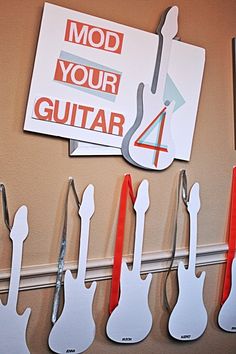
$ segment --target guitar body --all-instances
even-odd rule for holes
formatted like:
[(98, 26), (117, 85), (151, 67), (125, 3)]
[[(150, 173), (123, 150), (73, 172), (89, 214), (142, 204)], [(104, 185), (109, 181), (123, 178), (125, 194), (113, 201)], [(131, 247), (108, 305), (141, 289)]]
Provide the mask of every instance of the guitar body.
[(93, 342), (95, 335), (95, 324), (92, 313), (92, 307), (94, 295), (96, 287), (96, 282), (93, 282), (90, 288), (85, 287), (84, 283), (80, 283), (74, 278), (68, 269), (65, 274), (65, 281), (64, 285), (65, 293), (65, 301), (62, 313), (54, 325), (49, 336), (49, 345), (52, 350), (57, 353), (80, 353), (86, 350)]
[(170, 316), (169, 323), (168, 325), (171, 336), (179, 340), (187, 341), (196, 339), (202, 335), (207, 325), (207, 312), (203, 300), (203, 289), (205, 277), (205, 272), (202, 272), (200, 277), (196, 277), (193, 271), (185, 268), (183, 262), (179, 262), (178, 273), (179, 295), (175, 306)]
[(27, 308), (21, 316), (11, 306), (0, 304), (0, 352), (10, 354), (29, 354), (30, 352), (28, 349), (26, 342), (26, 330), (31, 310), (30, 308)]
[(92, 307), (94, 295), (97, 283), (93, 282), (90, 288), (86, 288), (84, 284), (78, 283), (69, 270), (67, 270), (65, 276), (65, 282), (64, 286), (65, 290), (65, 301), (62, 313), (54, 325), (49, 336), (49, 345), (52, 350), (57, 353), (66, 353), (70, 350), (71, 353), (80, 353), (86, 350), (90, 346), (94, 339), (95, 335), (95, 324), (92, 313)]
[(109, 338), (114, 341), (120, 343), (136, 343), (144, 339), (150, 331), (152, 326), (152, 315), (149, 308), (148, 301), (148, 296), (152, 275), (148, 273), (146, 279), (142, 280), (139, 274), (129, 270), (125, 262), (122, 262), (121, 277), (121, 293), (118, 305), (111, 314), (107, 322), (106, 331)]
[[(139, 86), (137, 98), (137, 113), (136, 122), (128, 134), (129, 141), (128, 144), (128, 152), (131, 159), (137, 165), (143, 168), (155, 170), (162, 170), (168, 167), (173, 162), (175, 150), (171, 130), (171, 120), (175, 102), (171, 102), (168, 106), (164, 105), (161, 98), (156, 94), (153, 94), (149, 86), (145, 84), (142, 91)], [(127, 140), (124, 140), (124, 147), (127, 143)]]
[(218, 320), (219, 326), (224, 330), (230, 332), (236, 332), (236, 258), (234, 258), (232, 263), (231, 274), (231, 289), (228, 297), (222, 306), (219, 313)]

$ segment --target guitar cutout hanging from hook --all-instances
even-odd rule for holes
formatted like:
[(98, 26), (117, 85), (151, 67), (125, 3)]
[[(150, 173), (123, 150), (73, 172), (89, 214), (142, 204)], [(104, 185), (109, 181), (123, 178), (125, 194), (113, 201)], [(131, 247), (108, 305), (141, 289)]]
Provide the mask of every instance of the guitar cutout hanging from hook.
[(26, 339), (26, 331), (31, 310), (30, 307), (26, 309), (23, 314), (19, 315), (17, 311), (17, 306), (21, 267), (23, 247), (23, 241), (27, 238), (28, 234), (27, 211), (27, 207), (23, 205), (17, 211), (15, 215), (12, 228), (10, 233), (10, 237), (12, 241), (12, 259), (10, 283), (8, 297), (6, 305), (3, 305), (0, 299), (0, 353), (13, 354), (19, 353), (20, 354), (29, 354), (30, 352), (27, 346)]
[(231, 268), (231, 287), (229, 295), (225, 302), (223, 304), (220, 310), (218, 317), (218, 322), (220, 327), (224, 330), (228, 332), (236, 332), (236, 257), (234, 257)]
[(203, 334), (207, 325), (207, 314), (203, 300), (203, 289), (206, 272), (202, 272), (200, 276), (196, 277), (195, 271), (196, 263), (197, 233), (197, 215), (200, 209), (199, 184), (196, 183), (191, 187), (189, 200), (187, 203), (187, 208), (190, 220), (190, 235), (189, 258), (188, 268), (185, 268), (184, 263), (180, 262), (178, 266), (178, 273), (179, 295), (175, 306), (171, 313), (168, 326), (171, 336), (178, 340), (187, 341), (195, 340)]
[(81, 353), (87, 349), (93, 342), (95, 335), (95, 323), (93, 317), (92, 310), (93, 300), (96, 288), (96, 282), (93, 282), (89, 289), (85, 285), (86, 263), (88, 250), (89, 234), (90, 220), (94, 212), (94, 188), (92, 184), (88, 185), (83, 194), (82, 202), (79, 210), (79, 214), (81, 219), (80, 245), (79, 250), (78, 270), (76, 278), (74, 278), (70, 270), (66, 270), (64, 285), (65, 301), (63, 309), (60, 316), (53, 326), (49, 336), (49, 346), (54, 352), (64, 354), (69, 352), (74, 353)]
[(229, 224), (229, 233), (228, 248), (226, 265), (226, 269), (222, 298), (222, 306), (220, 309), (218, 316), (218, 323), (220, 327), (224, 330), (228, 332), (236, 332), (236, 230), (235, 226), (236, 220), (236, 168), (234, 165), (233, 169), (232, 182), (231, 199), (230, 203)]
[(137, 113), (135, 121), (133, 125), (126, 134), (123, 140), (121, 149), (124, 158), (132, 164), (142, 168), (157, 170), (162, 170), (168, 167), (174, 161), (174, 144), (171, 131), (171, 124), (172, 114), (175, 106), (175, 102), (163, 102), (164, 92), (172, 43), (173, 38), (177, 35), (178, 27), (177, 21), (178, 15), (178, 8), (175, 5), (168, 10), (160, 31), (156, 61), (153, 78), (152, 86), (151, 87), (143, 83), (139, 84), (137, 92)]
[(133, 264), (132, 270), (129, 270), (124, 260), (122, 262), (120, 285), (121, 291), (120, 298), (118, 304), (109, 317), (106, 328), (106, 332), (109, 338), (114, 341), (120, 343), (137, 343), (144, 339), (150, 331), (152, 326), (152, 317), (148, 303), (148, 295), (152, 276), (150, 272), (144, 280), (140, 276), (141, 262), (143, 238), (144, 233), (145, 213), (149, 207), (148, 180), (143, 180), (139, 187), (134, 207), (136, 214), (135, 242)]

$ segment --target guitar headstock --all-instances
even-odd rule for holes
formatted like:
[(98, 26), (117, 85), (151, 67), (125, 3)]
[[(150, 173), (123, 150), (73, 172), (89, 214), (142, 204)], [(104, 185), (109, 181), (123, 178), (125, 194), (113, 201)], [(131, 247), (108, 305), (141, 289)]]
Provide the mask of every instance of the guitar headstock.
[(187, 208), (189, 212), (192, 212), (197, 214), (199, 212), (201, 204), (200, 202), (199, 189), (199, 183), (195, 183), (192, 187), (190, 191), (189, 201), (187, 203)]
[(176, 35), (178, 31), (178, 7), (176, 6), (172, 6), (168, 11), (165, 17), (164, 22), (161, 29), (161, 34), (165, 37), (173, 39)]
[(145, 213), (149, 207), (150, 202), (149, 197), (149, 185), (148, 181), (144, 179), (140, 184), (138, 190), (135, 203), (134, 206), (135, 211), (141, 211)]
[(27, 219), (28, 211), (26, 206), (24, 205), (17, 210), (17, 211), (15, 215), (12, 228), (10, 234), (10, 238), (15, 241), (21, 242), (25, 240), (28, 234), (28, 224)]
[(86, 188), (83, 194), (81, 205), (79, 209), (79, 215), (82, 217), (86, 217), (90, 219), (91, 218), (93, 214), (95, 209), (94, 200), (94, 186), (91, 184), (89, 184)]

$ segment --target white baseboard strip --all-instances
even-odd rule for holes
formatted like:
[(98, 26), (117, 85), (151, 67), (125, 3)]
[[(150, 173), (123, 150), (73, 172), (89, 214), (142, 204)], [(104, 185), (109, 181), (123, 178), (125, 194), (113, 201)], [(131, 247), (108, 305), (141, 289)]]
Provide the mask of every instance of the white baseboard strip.
[[(55, 284), (57, 269), (57, 264), (42, 264), (44, 265), (29, 266), (23, 267), (21, 271), (20, 290), (24, 290), (37, 289), (54, 286)], [(216, 244), (201, 246), (197, 247), (197, 266), (201, 266), (221, 263), (226, 261), (226, 253), (228, 249), (228, 244), (224, 243)], [(153, 273), (166, 271), (168, 268), (170, 263), (171, 251), (161, 251), (157, 252), (143, 253), (141, 272), (146, 273), (150, 272)], [(111, 278), (113, 261), (113, 258), (105, 258), (103, 259), (94, 259), (88, 260), (87, 265), (86, 281), (103, 280)], [(0, 270), (0, 293), (4, 293), (8, 291), (10, 274), (10, 269)], [(188, 261), (188, 249), (177, 249), (173, 267), (175, 269), (181, 259), (186, 265)], [(65, 262), (65, 270), (69, 269), (76, 272), (77, 261), (73, 262)], [(132, 254), (123, 258), (128, 264), (132, 264)]]

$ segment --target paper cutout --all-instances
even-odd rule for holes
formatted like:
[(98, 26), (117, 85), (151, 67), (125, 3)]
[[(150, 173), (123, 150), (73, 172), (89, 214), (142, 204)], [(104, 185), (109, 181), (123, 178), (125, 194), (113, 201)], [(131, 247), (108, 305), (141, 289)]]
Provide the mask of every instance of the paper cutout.
[[(136, 98), (138, 85), (142, 82), (151, 85), (159, 39), (157, 35), (50, 4), (46, 3), (44, 9), (26, 113), (24, 129), (30, 131), (109, 146), (109, 153), (119, 154), (114, 148), (121, 148), (123, 137), (134, 123), (136, 115)], [(188, 160), (190, 156), (192, 141), (204, 64), (204, 49), (172, 40), (168, 74), (173, 85), (168, 81), (166, 86), (170, 92), (167, 99), (171, 102), (177, 95), (178, 105), (180, 96), (185, 101), (183, 105), (178, 107), (173, 114), (175, 119), (173, 131), (173, 137), (176, 147), (175, 158)], [(95, 151), (94, 147), (89, 149), (90, 155)], [(87, 148), (82, 148), (84, 155)], [(183, 138), (182, 130), (186, 132)], [(102, 154), (106, 153), (102, 147)], [(192, 66), (194, 61), (194, 71)]]
[(106, 332), (109, 338), (114, 341), (120, 343), (136, 343), (144, 339), (150, 331), (152, 326), (152, 315), (149, 308), (148, 301), (148, 296), (152, 275), (149, 273), (145, 279), (141, 279), (140, 274), (142, 249), (145, 217), (145, 213), (149, 207), (148, 180), (143, 180), (139, 187), (134, 207), (136, 214), (135, 246), (134, 251), (134, 257), (132, 270), (129, 270), (126, 263), (122, 260), (121, 279), (121, 292), (118, 305), (111, 314), (108, 320), (106, 328)]
[[(141, 94), (137, 96), (138, 101), (136, 123), (130, 130), (123, 140), (122, 147), (123, 156), (131, 163), (143, 168), (158, 170), (166, 169), (173, 161), (175, 155), (174, 146), (171, 129), (171, 120), (175, 104), (174, 100), (166, 107), (163, 101), (166, 80), (170, 54), (171, 50), (172, 40), (176, 35), (178, 28), (177, 22), (178, 8), (175, 6), (168, 11), (163, 25), (161, 29), (160, 38), (157, 55), (152, 87), (144, 86), (144, 91), (139, 91)], [(156, 123), (160, 123), (159, 130), (152, 143), (145, 144), (139, 141), (142, 137), (154, 129)], [(140, 104), (142, 107), (140, 110)]]
[(93, 282), (89, 289), (85, 285), (86, 263), (87, 258), (89, 235), (90, 220), (94, 212), (94, 189), (93, 185), (89, 185), (84, 192), (79, 212), (81, 220), (81, 226), (80, 245), (78, 266), (78, 270), (76, 278), (73, 278), (71, 271), (67, 270), (65, 274), (65, 280), (64, 284), (65, 294), (65, 302), (64, 307), (60, 316), (54, 325), (49, 336), (49, 346), (54, 352), (64, 354), (69, 352), (80, 353), (86, 350), (93, 342), (95, 335), (95, 323), (93, 318), (92, 309), (93, 300), (96, 288), (96, 282)]
[(17, 211), (15, 215), (12, 228), (10, 233), (10, 237), (12, 241), (12, 259), (11, 274), (8, 298), (6, 305), (3, 305), (0, 300), (0, 353), (14, 354), (18, 353), (23, 354), (29, 354), (30, 352), (27, 345), (26, 338), (26, 331), (31, 310), (30, 307), (26, 309), (23, 314), (18, 314), (17, 309), (18, 294), (19, 288), (21, 264), (22, 260), (23, 244), (24, 241), (28, 235), (27, 211), (27, 207), (23, 205)]
[(229, 241), (228, 239), (229, 248), (227, 254), (227, 259), (223, 290), (222, 297), (222, 306), (219, 313), (218, 318), (218, 322), (220, 327), (224, 330), (230, 332), (236, 332), (236, 277), (236, 256), (235, 258), (236, 250), (236, 231), (235, 227), (236, 219), (236, 167), (234, 167), (232, 177), (231, 198), (229, 218)]
[(116, 235), (115, 247), (114, 252), (114, 258), (112, 270), (112, 278), (110, 294), (109, 305), (109, 313), (111, 314), (117, 306), (119, 301), (120, 291), (120, 281), (122, 262), (122, 257), (124, 240), (125, 232), (125, 226), (127, 207), (127, 201), (129, 196), (133, 205), (134, 205), (136, 197), (134, 193), (132, 183), (132, 179), (130, 174), (125, 174), (122, 185), (120, 194), (120, 198), (118, 218), (117, 224)]
[(71, 139), (69, 143), (69, 150), (70, 156), (86, 156), (90, 155), (95, 156), (105, 156), (109, 155), (116, 156), (120, 156), (122, 155), (121, 150), (120, 148), (116, 148), (114, 147), (101, 145), (97, 144), (89, 143)]
[(64, 214), (62, 230), (61, 237), (57, 268), (56, 281), (54, 292), (51, 321), (53, 325), (54, 325), (58, 317), (58, 312), (60, 305), (60, 297), (62, 284), (63, 280), (64, 270), (65, 254), (66, 254), (68, 221), (68, 209), (70, 190), (72, 191), (76, 204), (78, 212), (80, 207), (80, 199), (77, 193), (75, 183), (73, 178), (69, 176), (64, 208)]
[(196, 277), (195, 271), (196, 259), (197, 235), (197, 215), (200, 209), (199, 184), (195, 182), (190, 192), (190, 197), (187, 204), (190, 220), (190, 239), (189, 260), (189, 264), (187, 270), (184, 266), (183, 262), (180, 262), (178, 268), (179, 295), (175, 306), (170, 316), (168, 326), (169, 332), (173, 338), (183, 341), (189, 341), (194, 340), (201, 336), (205, 330), (207, 325), (207, 314), (203, 300), (203, 289), (205, 277), (205, 272), (201, 273), (200, 277)]
[(232, 264), (231, 273), (231, 289), (228, 297), (222, 306), (219, 313), (218, 320), (219, 326), (224, 330), (230, 332), (236, 332), (236, 256), (233, 260)]

